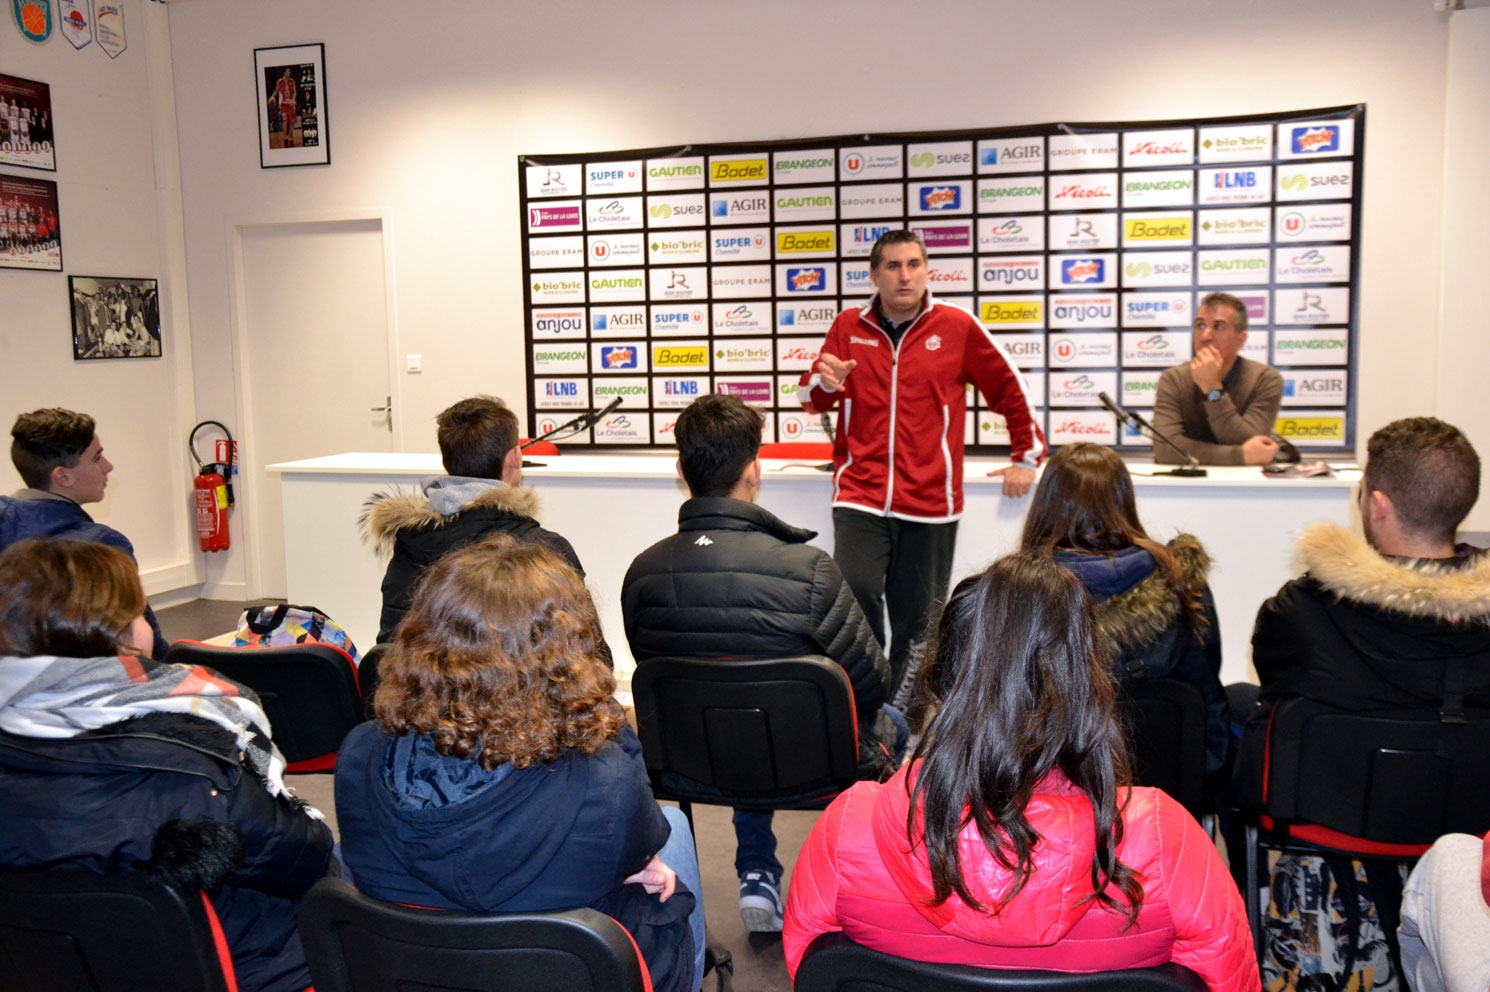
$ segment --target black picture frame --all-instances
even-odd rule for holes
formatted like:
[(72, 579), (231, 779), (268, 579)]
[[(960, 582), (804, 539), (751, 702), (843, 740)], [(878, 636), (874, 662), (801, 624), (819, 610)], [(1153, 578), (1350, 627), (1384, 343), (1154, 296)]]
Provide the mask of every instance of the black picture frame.
[(325, 47), (322, 42), (301, 45), (259, 48), (254, 49), (256, 98), (261, 169), (323, 165), (330, 164), (329, 124), (326, 95)]
[(157, 279), (95, 276), (69, 276), (69, 303), (72, 316), (73, 356), (75, 361), (143, 358), (160, 358), (163, 353), (158, 285)]

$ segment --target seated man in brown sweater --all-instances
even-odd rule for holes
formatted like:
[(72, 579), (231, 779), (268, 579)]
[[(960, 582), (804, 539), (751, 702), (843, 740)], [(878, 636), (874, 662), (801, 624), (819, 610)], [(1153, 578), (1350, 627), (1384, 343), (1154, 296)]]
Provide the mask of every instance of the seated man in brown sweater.
[[(1163, 372), (1158, 385), (1152, 424), (1205, 465), (1263, 465), (1271, 462), (1279, 447), (1272, 434), (1283, 391), (1282, 377), (1276, 370), (1238, 355), (1247, 338), (1247, 316), (1244, 303), (1229, 293), (1213, 292), (1203, 298), (1195, 320), (1192, 360)], [(1181, 461), (1179, 454), (1164, 444), (1155, 444), (1155, 462), (1172, 464)]]

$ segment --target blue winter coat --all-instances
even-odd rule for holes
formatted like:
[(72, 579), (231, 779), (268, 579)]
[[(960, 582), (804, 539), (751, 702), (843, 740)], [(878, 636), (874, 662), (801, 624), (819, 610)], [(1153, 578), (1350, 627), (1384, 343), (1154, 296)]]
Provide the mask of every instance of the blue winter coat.
[(335, 775), (336, 804), (343, 859), (360, 891), (383, 901), (471, 912), (527, 912), (589, 907), (616, 918), (635, 938), (658, 992), (685, 992), (692, 979), (694, 947), (687, 920), (695, 900), (682, 884), (666, 903), (623, 879), (641, 869), (668, 839), (670, 828), (653, 798), (637, 738), (628, 726), (591, 756), (566, 750), (551, 764), (537, 764), (520, 770), (506, 764), (486, 773), (475, 761), (439, 755), (429, 737), (411, 734), (396, 739), (372, 722), (353, 729), (340, 748)]
[[(32, 498), (19, 494), (12, 496), (0, 496), (0, 550), (27, 538), (62, 539), (86, 541), (108, 545), (124, 552), (135, 559), (132, 543), (119, 531), (95, 521), (80, 505), (64, 498)], [(154, 613), (147, 604), (144, 615), (154, 632), (153, 658), (163, 660), (169, 646), (164, 638)]]

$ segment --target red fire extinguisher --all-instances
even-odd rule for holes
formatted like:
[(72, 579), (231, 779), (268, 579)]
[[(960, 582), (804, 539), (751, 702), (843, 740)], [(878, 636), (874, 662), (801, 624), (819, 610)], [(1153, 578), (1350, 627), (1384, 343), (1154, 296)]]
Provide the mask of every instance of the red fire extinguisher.
[[(197, 424), (189, 437), (189, 449), (199, 469), (193, 483), (193, 488), (196, 528), (200, 549), (205, 552), (215, 552), (229, 549), (230, 535), (228, 524), (228, 511), (235, 503), (231, 480), (236, 451), (231, 434), (222, 423), (208, 420)], [(219, 428), (226, 437), (226, 445), (219, 444), (219, 457), (217, 461), (203, 463), (195, 449), (195, 439), (199, 430), (210, 425)]]

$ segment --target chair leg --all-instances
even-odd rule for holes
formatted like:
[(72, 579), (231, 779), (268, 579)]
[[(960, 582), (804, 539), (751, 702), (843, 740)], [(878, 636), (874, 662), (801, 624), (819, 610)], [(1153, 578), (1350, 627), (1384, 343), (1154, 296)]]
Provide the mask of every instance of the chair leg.
[(1219, 821), (1216, 813), (1210, 812), (1202, 815), (1199, 819), (1200, 824), (1210, 838), (1213, 844), (1216, 843), (1219, 833)]
[(1262, 953), (1262, 926), (1260, 901), (1261, 891), (1258, 885), (1258, 863), (1259, 859), (1258, 836), (1258, 828), (1253, 822), (1245, 825), (1245, 844), (1246, 882), (1242, 895), (1246, 904), (1246, 909), (1254, 943), (1254, 949), (1260, 963)]

